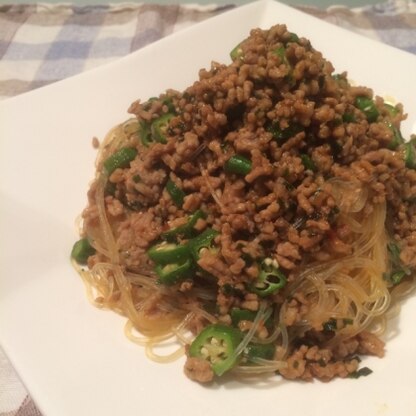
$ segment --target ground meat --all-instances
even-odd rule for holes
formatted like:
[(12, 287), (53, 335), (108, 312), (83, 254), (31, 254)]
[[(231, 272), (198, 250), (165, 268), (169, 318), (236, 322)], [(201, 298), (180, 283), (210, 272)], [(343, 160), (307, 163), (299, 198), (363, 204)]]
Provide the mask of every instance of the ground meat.
[[(392, 278), (398, 274), (408, 282), (416, 266), (416, 169), (409, 158), (415, 143), (403, 144), (399, 126), (404, 117), (402, 105), (390, 107), (368, 87), (350, 85), (346, 73), (335, 74), (333, 66), (305, 38), (299, 38), (283, 25), (277, 25), (268, 30), (255, 29), (237, 47), (229, 64), (211, 63), (211, 67), (200, 70), (198, 79), (183, 91), (168, 90), (146, 101), (136, 101), (129, 109), (135, 117), (117, 128), (116, 140), (102, 143), (97, 165), (97, 175), (88, 192), (88, 207), (84, 210), (82, 235), (98, 250), (87, 260), (90, 269), (108, 261), (127, 273), (124, 290), (131, 286), (132, 298), (125, 309), (115, 300), (128, 297), (119, 287), (109, 266), (105, 276), (112, 294), (110, 307), (131, 317), (132, 307), (142, 308), (144, 293), (155, 291), (150, 303), (155, 312), (180, 311), (172, 323), (188, 316), (188, 329), (198, 334), (208, 322), (220, 322), (248, 331), (257, 313), (264, 313), (256, 335), (263, 338), (278, 332), (276, 355), (287, 361), (280, 373), (284, 378), (308, 380), (318, 378), (324, 381), (354, 373), (359, 365), (353, 354), (384, 355), (384, 342), (359, 327), (358, 321), (366, 322), (367, 316), (354, 316), (368, 308), (369, 300), (363, 306), (354, 304), (373, 288), (384, 284), (385, 288), (369, 295), (375, 305), (386, 304), (372, 297), (381, 296), (399, 283)], [(192, 380), (210, 382), (214, 376), (208, 361), (188, 356), (184, 371)], [(158, 259), (150, 249), (176, 249), (179, 244), (179, 255)], [(107, 158), (126, 149), (135, 157), (115, 155), (119, 163), (109, 172)], [(380, 264), (386, 264), (376, 283), (371, 281)], [(235, 314), (239, 308), (248, 315), (237, 324)], [(289, 341), (287, 350), (280, 344), (286, 331)], [(369, 100), (365, 108), (359, 105), (360, 100)], [(377, 266), (369, 264), (376, 256)]]
[(226, 263), (219, 259), (219, 258), (216, 254), (210, 253), (208, 250), (201, 253), (200, 259), (198, 261), (198, 265), (204, 270), (209, 273), (218, 278), (219, 282), (224, 282), (224, 283), (232, 281), (232, 276), (230, 272), (229, 268)]
[(199, 207), (202, 201), (202, 196), (197, 193), (193, 193), (184, 197), (183, 209), (188, 212), (195, 212)]
[(357, 351), (359, 346), (359, 341), (355, 338), (357, 337), (353, 337), (343, 341), (337, 344), (336, 345), (332, 350), (333, 354), (336, 359), (343, 359), (349, 356), (352, 356)]
[(214, 377), (214, 373), (208, 361), (202, 359), (196, 358), (188, 357), (185, 364), (184, 371), (187, 376), (192, 380), (197, 381), (203, 383), (207, 383), (212, 381)]
[(290, 242), (284, 242), (286, 243), (281, 243), (277, 246), (276, 253), (277, 253), (276, 257), (279, 263), (284, 267), (288, 269), (291, 269), (295, 267), (295, 261), (301, 258), (298, 247)]
[(320, 349), (316, 346), (308, 348), (307, 346), (303, 345), (292, 354), (286, 361), (288, 366), (280, 370), (280, 374), (287, 379), (299, 379), (309, 381), (313, 378), (317, 378), (323, 381), (329, 381), (336, 377), (344, 378), (358, 369), (359, 362), (357, 359), (343, 360), (333, 360), (332, 352), (327, 349)]
[(280, 370), (280, 374), (284, 377), (288, 379), (292, 379), (303, 378), (305, 373), (306, 368), (306, 364), (305, 355), (308, 349), (306, 346), (302, 346), (295, 352), (286, 360), (287, 364), (287, 367)]
[(100, 145), (99, 139), (98, 138), (94, 136), (92, 139), (92, 145), (94, 149), (98, 149)]
[(132, 252), (135, 248), (140, 248), (144, 251), (148, 246), (150, 242), (155, 240), (161, 231), (161, 225), (159, 221), (152, 212), (148, 211), (149, 212), (141, 212), (131, 216), (119, 224), (118, 231), (118, 243), (121, 249), (123, 250)]
[(323, 365), (319, 363), (313, 363), (309, 364), (307, 368), (309, 369), (312, 376), (317, 378), (323, 381), (330, 381), (335, 377), (339, 377), (344, 378), (358, 369), (359, 361), (357, 360), (353, 360), (346, 362), (340, 362), (340, 361)]
[(119, 200), (115, 199), (111, 196), (107, 196), (109, 197), (106, 197), (106, 208), (108, 212), (111, 216), (116, 217), (122, 215), (124, 212), (124, 207)]
[(376, 336), (367, 331), (362, 331), (357, 337), (359, 342), (358, 351), (362, 354), (368, 354), (375, 355), (379, 357), (384, 357), (384, 342), (382, 341)]

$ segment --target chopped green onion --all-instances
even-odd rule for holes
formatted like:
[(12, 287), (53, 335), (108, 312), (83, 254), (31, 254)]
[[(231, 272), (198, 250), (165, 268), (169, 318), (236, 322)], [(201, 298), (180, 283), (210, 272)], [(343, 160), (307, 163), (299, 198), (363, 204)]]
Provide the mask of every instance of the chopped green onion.
[(230, 53), (230, 58), (231, 56), (232, 61), (234, 61), (237, 59), (242, 57), (243, 55), (243, 51), (241, 47), (241, 43), (240, 43), (234, 47)]
[(401, 134), (400, 130), (396, 127), (390, 122), (387, 122), (387, 125), (392, 132), (393, 134), (393, 138), (389, 144), (388, 143), (388, 148), (392, 150), (396, 149), (400, 144), (404, 143), (404, 139)]
[(292, 32), (290, 32), (290, 36), (288, 41), (291, 42), (298, 42), (300, 40), (297, 34)]
[(390, 275), (389, 280), (395, 285), (399, 284), (403, 278), (406, 275), (405, 271), (401, 270), (399, 271), (394, 272)]
[(331, 332), (336, 331), (337, 327), (337, 323), (336, 319), (332, 318), (330, 319), (324, 323), (323, 324), (323, 330), (326, 332)]
[(362, 376), (366, 376), (370, 375), (373, 371), (369, 368), (368, 367), (364, 367), (354, 372), (349, 374), (348, 377), (356, 379)]
[(234, 155), (226, 162), (224, 167), (227, 172), (246, 176), (251, 170), (252, 168), (252, 162), (248, 159), (243, 156), (239, 155)]
[(348, 325), (352, 325), (353, 323), (353, 319), (349, 318), (343, 318), (343, 320), (342, 320), (344, 325), (346, 326)]
[(73, 247), (71, 253), (71, 257), (79, 264), (86, 264), (87, 261), (89, 256), (93, 255), (96, 251), (90, 244), (88, 239), (87, 238), (83, 238), (79, 240), (73, 245)]
[(174, 114), (170, 113), (166, 113), (161, 116), (152, 122), (151, 127), (151, 132), (153, 140), (157, 142), (165, 144), (166, 142), (167, 144), (167, 134), (170, 120), (174, 117)]
[(303, 128), (300, 124), (294, 123), (290, 124), (287, 128), (283, 129), (281, 129), (278, 121), (277, 121), (273, 123), (272, 123), (267, 130), (271, 133), (272, 133), (273, 138), (279, 142), (280, 144), (286, 141), (297, 134), (304, 130)]
[(126, 147), (120, 149), (104, 161), (103, 165), (104, 165), (105, 172), (109, 175), (119, 168), (125, 168), (129, 167), (131, 161), (133, 161), (137, 155), (137, 150), (134, 148)]
[(280, 47), (276, 49), (272, 52), (276, 55), (281, 59), (282, 63), (283, 63), (287, 64), (286, 49), (284, 47)]
[(153, 142), (150, 130), (150, 128), (149, 124), (142, 120), (139, 124), (138, 134), (142, 144), (146, 147), (147, 147)]
[(376, 121), (379, 115), (379, 112), (373, 100), (370, 98), (363, 96), (359, 96), (355, 98), (355, 103), (358, 109), (359, 109), (365, 114), (367, 119), (370, 123)]
[(318, 169), (317, 168), (315, 164), (308, 154), (301, 154), (300, 157), (301, 157), (302, 163), (306, 170), (310, 170), (314, 172)]
[(169, 179), (166, 185), (166, 189), (175, 205), (179, 208), (181, 208), (183, 204), (185, 196), (186, 196), (185, 192), (180, 188), (172, 181)]
[(400, 252), (401, 252), (400, 248), (396, 242), (389, 242), (387, 245), (387, 249), (391, 258), (393, 262), (400, 262)]

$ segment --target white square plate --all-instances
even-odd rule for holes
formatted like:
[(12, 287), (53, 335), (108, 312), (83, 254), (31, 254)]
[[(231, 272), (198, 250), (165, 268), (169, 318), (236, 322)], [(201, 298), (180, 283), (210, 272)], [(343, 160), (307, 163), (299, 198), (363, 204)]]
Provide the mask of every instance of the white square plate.
[(124, 319), (113, 313), (100, 311), (88, 304), (81, 281), (69, 263), (69, 253), (76, 238), (75, 219), (85, 205), (88, 183), (93, 176), (95, 152), (90, 144), (93, 136), (101, 138), (111, 127), (127, 118), (127, 108), (133, 100), (158, 94), (167, 88), (182, 89), (195, 80), (199, 69), (210, 65), (210, 61), (229, 62), (228, 52), (255, 27), (267, 28), (277, 23), (286, 23), (290, 30), (308, 38), (335, 66), (338, 72), (346, 70), (353, 81), (372, 87), (378, 95), (394, 97), (411, 113), (403, 126), (405, 137), (416, 130), (416, 57), (343, 30), (272, 1), (263, 1), (239, 8), (180, 32), (111, 64), (52, 85), (0, 103), (0, 268), (0, 338), (1, 344), (45, 416), (163, 414), (223, 416), (260, 414), (321, 415), (416, 415), (416, 362), (414, 358), (416, 299), (407, 300), (387, 344), (387, 353), (384, 359), (366, 359), (365, 364), (375, 370), (371, 376), (355, 380), (336, 380), (330, 383), (285, 382), (278, 377), (256, 384), (232, 380), (206, 388), (188, 380), (182, 373), (183, 360), (172, 364), (157, 364), (146, 359), (143, 350), (128, 341), (123, 334)]

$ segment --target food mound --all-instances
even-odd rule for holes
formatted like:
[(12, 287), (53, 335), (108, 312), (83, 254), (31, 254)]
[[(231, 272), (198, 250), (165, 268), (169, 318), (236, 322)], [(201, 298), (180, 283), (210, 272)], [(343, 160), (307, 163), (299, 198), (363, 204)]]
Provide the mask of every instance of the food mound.
[[(372, 372), (366, 367), (360, 368), (360, 355), (384, 356), (384, 344), (379, 337), (400, 298), (411, 291), (416, 260), (416, 162), (415, 137), (405, 143), (399, 128), (404, 117), (402, 105), (387, 103), (366, 87), (350, 85), (346, 73), (335, 74), (332, 64), (306, 40), (288, 31), (283, 24), (267, 30), (256, 29), (231, 51), (231, 64), (212, 63), (210, 70), (200, 69), (199, 80), (182, 92), (169, 90), (156, 97), (133, 103), (128, 111), (136, 116), (111, 130), (101, 145), (96, 166), (96, 174), (88, 193), (88, 205), (82, 215), (81, 239), (74, 245), (72, 256), (86, 284), (91, 301), (99, 307), (112, 309), (127, 318), (126, 335), (144, 348), (149, 357), (162, 363), (186, 355), (185, 374), (192, 379), (206, 383), (227, 373), (239, 377), (275, 373), (287, 379), (329, 380), (335, 377), (357, 377)], [(156, 348), (174, 336), (179, 348), (163, 356)]]

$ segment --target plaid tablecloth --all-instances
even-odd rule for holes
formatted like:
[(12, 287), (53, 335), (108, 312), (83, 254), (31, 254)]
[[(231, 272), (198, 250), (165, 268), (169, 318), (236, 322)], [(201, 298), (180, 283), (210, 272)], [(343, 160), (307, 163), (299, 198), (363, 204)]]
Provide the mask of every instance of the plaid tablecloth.
[[(192, 6), (178, 5), (163, 6), (130, 3), (81, 7), (68, 4), (53, 5), (44, 3), (29, 5), (8, 5), (0, 6), (0, 98), (5, 98), (42, 86), (103, 64), (123, 56), (171, 33), (222, 12), (234, 6)], [(342, 6), (334, 6), (325, 10), (309, 7), (297, 7), (301, 10), (338, 25), (416, 54), (416, 4), (408, 0), (396, 0), (375, 6), (352, 10)]]
[[(132, 3), (80, 7), (69, 4), (52, 4), (41, 3), (29, 5), (0, 5), (0, 99), (4, 99), (54, 82), (117, 59), (165, 36), (236, 6), (221, 6), (175, 5), (163, 6)], [(333, 6), (325, 10), (303, 6), (297, 8), (324, 20), (416, 54), (416, 3), (409, 0), (392, 0), (382, 4), (355, 9), (339, 6)], [(39, 412), (19, 380), (12, 367), (0, 349), (0, 416), (41, 416)]]

